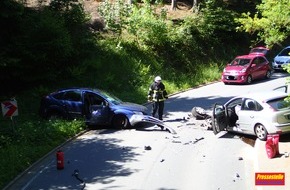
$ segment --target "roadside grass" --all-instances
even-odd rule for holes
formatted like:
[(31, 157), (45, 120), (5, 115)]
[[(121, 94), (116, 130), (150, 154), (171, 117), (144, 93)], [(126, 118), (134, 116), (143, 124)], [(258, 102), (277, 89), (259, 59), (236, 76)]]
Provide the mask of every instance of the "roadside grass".
[(86, 128), (83, 121), (42, 121), (37, 119), (33, 120), (29, 119), (29, 121), (22, 117), (15, 116), (15, 120), (18, 120), (13, 122), (9, 118), (5, 119), (1, 119), (0, 138), (0, 168), (2, 172), (0, 174), (0, 189), (4, 188), (10, 181), (39, 159), (63, 143), (70, 138), (82, 131)]
[[(82, 120), (66, 121), (59, 120), (55, 121), (48, 121), (41, 119), (38, 115), (38, 110), (41, 97), (46, 93), (50, 92), (63, 85), (64, 84), (59, 84), (52, 87), (41, 87), (30, 90), (16, 96), (16, 98), (18, 105), (19, 115), (14, 117), (12, 121), (11, 118), (0, 118), (0, 167), (1, 171), (0, 178), (0, 189), (4, 188), (9, 182), (46, 154), (87, 128)], [(220, 76), (220, 68), (219, 64), (213, 63), (208, 64), (201, 64), (195, 68), (195, 74), (176, 72), (164, 69), (160, 76), (165, 76), (163, 80), (166, 86), (168, 93), (171, 94), (179, 91), (183, 91), (194, 87), (214, 81), (219, 80)], [(125, 88), (127, 90), (121, 89), (122, 85), (127, 85), (122, 83), (120, 88), (112, 92), (125, 101), (128, 101), (143, 104), (146, 102), (148, 86), (152, 81), (155, 75), (149, 75), (152, 77), (148, 77), (148, 72), (145, 68), (144, 75), (138, 76), (142, 84), (136, 85), (133, 89), (129, 90)], [(114, 81), (111, 80), (107, 83), (117, 83), (120, 81)], [(112, 91), (111, 86), (104, 90)], [(71, 83), (72, 87), (77, 83)], [(69, 84), (66, 80), (65, 85)], [(93, 83), (89, 83), (87, 85), (89, 86)], [(90, 72), (94, 73), (97, 71), (92, 71)], [(116, 84), (111, 84), (112, 87)]]

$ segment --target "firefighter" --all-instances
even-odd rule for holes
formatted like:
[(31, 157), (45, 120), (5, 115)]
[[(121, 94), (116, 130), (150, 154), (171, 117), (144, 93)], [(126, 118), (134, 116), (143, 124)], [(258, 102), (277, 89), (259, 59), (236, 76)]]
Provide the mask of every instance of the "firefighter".
[(152, 114), (153, 118), (158, 110), (158, 116), (159, 120), (163, 120), (163, 116), (164, 104), (165, 99), (168, 99), (168, 95), (166, 91), (165, 86), (162, 82), (160, 76), (156, 76), (153, 83), (150, 85), (148, 93), (148, 101), (153, 101)]

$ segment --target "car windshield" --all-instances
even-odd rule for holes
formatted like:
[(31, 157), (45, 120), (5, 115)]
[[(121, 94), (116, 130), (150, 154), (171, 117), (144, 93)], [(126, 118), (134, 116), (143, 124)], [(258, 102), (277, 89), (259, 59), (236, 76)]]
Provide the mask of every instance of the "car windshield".
[(241, 66), (244, 66), (248, 64), (249, 64), (251, 59), (244, 59), (239, 58), (235, 59), (229, 64), (233, 66), (239, 66), (237, 65)]
[(113, 95), (108, 92), (104, 91), (101, 91), (102, 94), (105, 98), (106, 99), (110, 102), (116, 105), (118, 105), (122, 103), (124, 101), (121, 100), (117, 97)]
[(267, 102), (270, 106), (276, 110), (279, 110), (290, 109), (290, 102), (288, 102), (284, 99), (286, 98), (281, 98), (273, 100), (272, 100), (268, 102)]
[(290, 48), (285, 48), (287, 49), (282, 50), (279, 55), (280, 56), (290, 56)]

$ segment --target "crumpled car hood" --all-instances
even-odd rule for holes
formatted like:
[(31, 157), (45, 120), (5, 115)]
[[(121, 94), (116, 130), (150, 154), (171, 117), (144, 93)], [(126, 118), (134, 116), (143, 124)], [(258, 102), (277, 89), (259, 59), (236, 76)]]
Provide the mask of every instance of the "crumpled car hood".
[(123, 103), (116, 106), (119, 109), (124, 109), (128, 110), (141, 112), (146, 113), (148, 112), (148, 109), (144, 106), (138, 104), (127, 102), (123, 102)]

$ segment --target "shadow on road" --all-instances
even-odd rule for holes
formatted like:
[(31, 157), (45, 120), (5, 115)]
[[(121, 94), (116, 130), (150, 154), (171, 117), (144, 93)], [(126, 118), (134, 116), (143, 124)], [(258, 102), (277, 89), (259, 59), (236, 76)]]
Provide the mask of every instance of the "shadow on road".
[(280, 135), (280, 137), (279, 141), (282, 142), (290, 142), (290, 134), (282, 134), (284, 135)]

